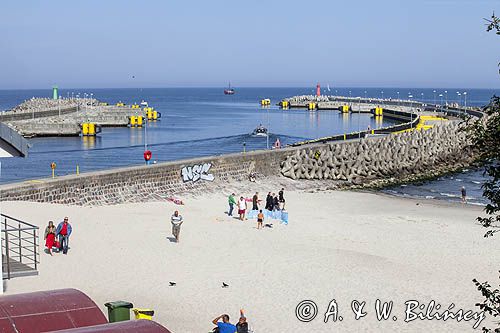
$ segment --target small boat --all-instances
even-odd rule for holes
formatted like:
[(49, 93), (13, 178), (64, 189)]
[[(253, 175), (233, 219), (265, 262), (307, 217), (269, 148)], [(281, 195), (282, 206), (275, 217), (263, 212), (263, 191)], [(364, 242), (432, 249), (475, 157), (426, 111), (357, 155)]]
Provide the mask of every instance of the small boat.
[(144, 107), (148, 107), (148, 102), (147, 102), (143, 100), (142, 100), (140, 104), (140, 105)]
[(259, 125), (252, 133), (253, 136), (262, 136), (266, 137), (268, 134), (268, 129), (261, 125)]
[(231, 87), (230, 81), (229, 84), (228, 88), (224, 90), (224, 94), (227, 95), (231, 95), (235, 94), (235, 90), (232, 88)]

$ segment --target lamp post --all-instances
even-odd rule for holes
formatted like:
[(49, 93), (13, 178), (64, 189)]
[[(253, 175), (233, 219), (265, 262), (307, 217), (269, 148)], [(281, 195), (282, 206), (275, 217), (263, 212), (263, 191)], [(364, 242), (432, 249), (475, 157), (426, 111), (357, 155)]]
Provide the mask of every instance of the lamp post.
[(442, 109), (443, 101), (443, 94), (439, 94), (440, 100), (441, 100), (440, 105), (440, 109)]
[(457, 92), (457, 98), (459, 107), (460, 107), (461, 101), (461, 93), (459, 92)]
[(367, 98), (367, 91), (365, 90), (364, 92), (365, 96), (365, 101)]
[(464, 106), (466, 110), (467, 108), (467, 92), (463, 92), (464, 98)]
[(422, 91), (421, 96), (422, 105), (424, 102), (424, 94)]
[(381, 93), (382, 101), (384, 98), (384, 93), (382, 90)]
[(91, 100), (91, 110), (93, 107), (93, 93), (90, 93), (91, 98), (90, 102)]
[(434, 96), (434, 105), (436, 105), (436, 90), (433, 90)]
[(448, 103), (448, 95), (447, 97), (448, 92), (449, 91), (445, 90), (445, 102), (447, 107)]
[[(358, 137), (359, 141), (361, 141), (361, 137), (360, 124), (360, 105), (358, 102)], [(360, 99), (360, 97), (357, 98)]]

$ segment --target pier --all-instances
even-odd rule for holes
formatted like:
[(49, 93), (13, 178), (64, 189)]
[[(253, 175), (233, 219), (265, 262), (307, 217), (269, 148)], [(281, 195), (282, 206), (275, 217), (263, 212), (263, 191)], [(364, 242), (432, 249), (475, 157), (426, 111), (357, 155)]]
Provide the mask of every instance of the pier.
[[(18, 110), (15, 108), (0, 115), (0, 121), (5, 122), (7, 126), (25, 137), (54, 136), (70, 136), (89, 135), (83, 132), (84, 124), (93, 124), (96, 128), (107, 127), (126, 127), (130, 125), (142, 126), (142, 119), (147, 119), (151, 111), (141, 109), (137, 103), (129, 106), (122, 103), (116, 103), (120, 105), (108, 105), (97, 100), (85, 99), (70, 99), (63, 102), (64, 108), (58, 107), (54, 108), (52, 104), (49, 108), (33, 106), (29, 108)], [(137, 117), (142, 117), (140, 122), (137, 121)], [(131, 118), (136, 117), (132, 121)]]

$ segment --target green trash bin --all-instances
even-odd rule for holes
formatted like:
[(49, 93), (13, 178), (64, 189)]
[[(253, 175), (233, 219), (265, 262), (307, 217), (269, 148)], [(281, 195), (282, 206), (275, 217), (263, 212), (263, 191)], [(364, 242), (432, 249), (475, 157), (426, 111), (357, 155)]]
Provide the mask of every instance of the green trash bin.
[(130, 309), (133, 308), (133, 304), (129, 302), (123, 301), (114, 301), (116, 302), (111, 302), (105, 303), (105, 305), (108, 309), (108, 319), (110, 323), (130, 320)]

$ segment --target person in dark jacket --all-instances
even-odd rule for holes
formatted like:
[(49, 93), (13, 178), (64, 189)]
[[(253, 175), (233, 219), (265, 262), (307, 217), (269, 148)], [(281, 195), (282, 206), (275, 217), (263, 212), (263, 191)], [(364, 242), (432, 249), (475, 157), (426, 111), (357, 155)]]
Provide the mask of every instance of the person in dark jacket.
[(245, 316), (244, 315), (243, 309), (241, 309), (240, 312), (240, 317), (238, 322), (236, 325), (237, 333), (248, 333), (249, 331), (247, 320)]
[(266, 198), (266, 204), (265, 209), (269, 211), (272, 211), (273, 209), (273, 198), (271, 194), (271, 192), (269, 192)]

